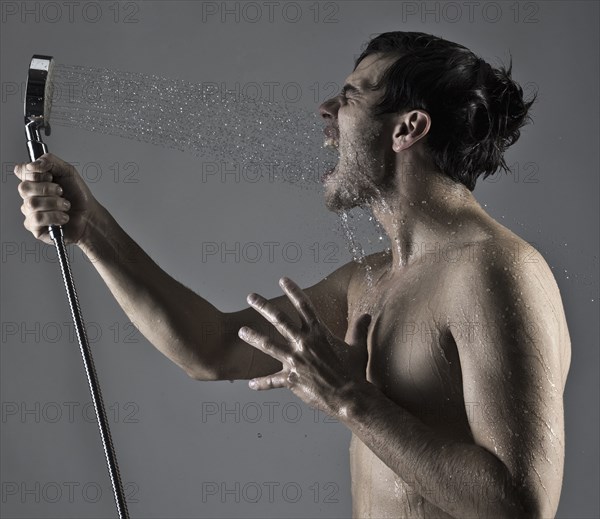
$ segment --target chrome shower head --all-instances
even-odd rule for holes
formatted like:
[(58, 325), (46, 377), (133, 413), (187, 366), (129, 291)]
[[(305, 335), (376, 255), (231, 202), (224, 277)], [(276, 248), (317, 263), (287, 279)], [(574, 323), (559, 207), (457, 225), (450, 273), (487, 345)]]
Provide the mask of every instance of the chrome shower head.
[(54, 60), (51, 56), (34, 55), (31, 60), (28, 73), (24, 103), (24, 115), (28, 149), (32, 161), (48, 151), (41, 138), (39, 130), (43, 127), (46, 135), (50, 135), (50, 115), (53, 91), (52, 72), (53, 74)]

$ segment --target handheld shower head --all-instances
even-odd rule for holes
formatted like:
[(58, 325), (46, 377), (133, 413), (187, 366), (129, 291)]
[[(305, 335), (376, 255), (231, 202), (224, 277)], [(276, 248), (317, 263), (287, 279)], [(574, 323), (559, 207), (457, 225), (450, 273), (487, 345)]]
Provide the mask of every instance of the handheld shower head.
[(43, 143), (39, 129), (44, 128), (46, 135), (50, 135), (50, 115), (53, 91), (52, 72), (53, 74), (54, 61), (51, 56), (34, 55), (31, 60), (28, 73), (24, 103), (24, 117), (28, 151), (32, 162), (48, 151), (47, 146)]
[[(79, 305), (61, 225), (48, 226), (48, 231), (56, 247), (58, 258), (76, 333), (92, 398), (113, 490), (119, 518), (128, 519), (127, 503), (121, 480), (107, 417), (89, 343)], [(49, 121), (53, 90), (52, 76), (54, 59), (50, 56), (34, 55), (29, 66), (24, 105), (25, 130), (29, 155), (32, 162), (49, 151), (41, 137), (39, 129), (44, 128), (46, 136), (50, 134)]]

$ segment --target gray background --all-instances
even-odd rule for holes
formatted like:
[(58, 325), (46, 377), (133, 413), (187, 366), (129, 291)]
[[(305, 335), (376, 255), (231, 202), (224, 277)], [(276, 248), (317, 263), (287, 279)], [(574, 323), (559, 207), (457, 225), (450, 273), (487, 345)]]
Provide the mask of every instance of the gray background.
[[(463, 44), (494, 63), (514, 58), (513, 77), (522, 84), (540, 88), (534, 121), (506, 156), (520, 174), (480, 183), (474, 194), (494, 217), (539, 248), (553, 269), (563, 297), (573, 346), (572, 364), (566, 390), (566, 464), (559, 518), (599, 518), (598, 491), (598, 2), (521, 2), (517, 12), (513, 2), (479, 2), (470, 13), (463, 1), (449, 5), (437, 2), (322, 2), (316, 22), (314, 2), (300, 2), (302, 18), (294, 23), (295, 8), (282, 1), (269, 22), (266, 5), (260, 19), (241, 4), (226, 2), (241, 15), (203, 19), (201, 2), (121, 2), (119, 22), (115, 22), (115, 3), (80, 2), (70, 18), (66, 4), (56, 1), (61, 13), (41, 2), (3, 2), (1, 37), (2, 107), (2, 336), (2, 518), (84, 518), (115, 517), (97, 429), (85, 415), (89, 399), (77, 346), (70, 339), (70, 319), (53, 251), (24, 231), (12, 164), (25, 161), (20, 88), (32, 53), (53, 54), (59, 63), (88, 65), (202, 82), (298, 82), (304, 94), (296, 104), (311, 112), (324, 99), (326, 82), (340, 83), (350, 72), (354, 58), (371, 35), (390, 30), (426, 31)], [(241, 517), (349, 517), (351, 513), (348, 458), (349, 430), (314, 414), (288, 391), (253, 393), (241, 382), (194, 382), (159, 353), (132, 327), (90, 264), (78, 250), (71, 250), (74, 273), (90, 334), (133, 518)], [(164, 269), (224, 311), (241, 309), (250, 290), (271, 297), (281, 294), (276, 281), (283, 274), (308, 287), (351, 258), (336, 217), (325, 210), (319, 189), (302, 190), (292, 184), (211, 179), (203, 182), (199, 171), (209, 159), (128, 140), (57, 126), (47, 142), (54, 153), (81, 166), (97, 198)], [(279, 242), (273, 261), (266, 255), (252, 263), (249, 253), (221, 260), (201, 257), (209, 241), (231, 247)], [(381, 248), (371, 226), (357, 236), (368, 252)], [(299, 262), (281, 253), (286, 245), (302, 252)], [(131, 178), (123, 177), (131, 162), (138, 167)], [(318, 100), (310, 86), (319, 84)], [(322, 252), (334, 252), (327, 262)]]

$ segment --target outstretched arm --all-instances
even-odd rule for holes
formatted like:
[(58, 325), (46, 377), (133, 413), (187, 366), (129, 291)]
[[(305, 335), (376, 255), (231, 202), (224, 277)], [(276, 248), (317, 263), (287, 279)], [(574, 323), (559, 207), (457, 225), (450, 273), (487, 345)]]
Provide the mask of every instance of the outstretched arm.
[[(118, 302), (134, 324), (155, 347), (193, 378), (199, 380), (228, 380), (252, 378), (278, 370), (281, 366), (277, 360), (253, 348), (238, 337), (237, 330), (244, 324), (250, 324), (275, 340), (277, 331), (251, 308), (229, 313), (222, 312), (206, 300), (171, 277), (163, 270), (122, 230), (107, 211), (102, 210), (101, 215), (90, 226), (86, 240), (81, 246), (88, 255)], [(339, 333), (345, 333), (347, 322), (347, 285), (356, 265), (349, 262), (307, 290), (329, 325)], [(270, 300), (271, 305), (293, 316), (293, 307), (284, 295)]]
[[(267, 355), (257, 351), (238, 337), (237, 330), (241, 325), (250, 323), (274, 337), (275, 331), (250, 308), (229, 314), (223, 312), (173, 278), (157, 265), (118, 224), (107, 210), (96, 200), (75, 168), (54, 155), (46, 154), (34, 163), (17, 165), (14, 172), (20, 180), (19, 192), (23, 200), (22, 212), (25, 216), (25, 226), (36, 238), (51, 244), (47, 231), (48, 225), (63, 225), (67, 242), (77, 244), (86, 254), (130, 320), (155, 347), (192, 377), (199, 380), (225, 380), (259, 376), (278, 369), (279, 363)], [(345, 330), (347, 314), (346, 296), (347, 286), (355, 267), (355, 263), (347, 263), (307, 290), (331, 327), (341, 333)], [(284, 311), (292, 311), (290, 302), (283, 296), (271, 300), (272, 304)]]

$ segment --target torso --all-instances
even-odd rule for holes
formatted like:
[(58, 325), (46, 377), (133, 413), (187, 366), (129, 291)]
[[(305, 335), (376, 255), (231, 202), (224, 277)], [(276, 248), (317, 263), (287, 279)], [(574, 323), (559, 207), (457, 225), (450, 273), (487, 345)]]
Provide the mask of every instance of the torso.
[[(444, 330), (435, 294), (440, 291), (440, 267), (430, 266), (426, 275), (422, 266), (410, 267), (402, 273), (402, 279), (387, 276), (390, 258), (370, 258), (373, 262), (371, 274), (374, 284), (371, 288), (366, 279), (359, 280), (349, 294), (349, 326), (362, 313), (371, 313), (372, 321), (368, 338), (369, 362), (367, 369), (367, 379), (378, 387), (391, 399), (431, 426), (453, 436), (456, 440), (472, 441), (463, 402), (461, 372), (456, 347), (451, 338)], [(412, 489), (409, 483), (395, 474), (353, 434), (350, 452), (354, 517), (367, 518), (432, 517), (431, 512), (437, 510), (437, 517), (448, 517)]]
[[(449, 280), (460, 274), (460, 262), (436, 261), (436, 255), (427, 256), (394, 274), (390, 274), (391, 254), (380, 253), (368, 257), (371, 281), (367, 280), (365, 268), (360, 268), (350, 285), (348, 293), (348, 330), (362, 313), (370, 313), (372, 317), (368, 339), (369, 361), (367, 368), (367, 379), (381, 390), (391, 399), (440, 433), (458, 441), (473, 442), (464, 402), (460, 361), (456, 345), (447, 325), (448, 308), (456, 297)], [(414, 491), (409, 482), (397, 475), (353, 434), (350, 448), (353, 506), (353, 518), (447, 518), (451, 517)], [(570, 350), (564, 349), (565, 377), (570, 358)]]

